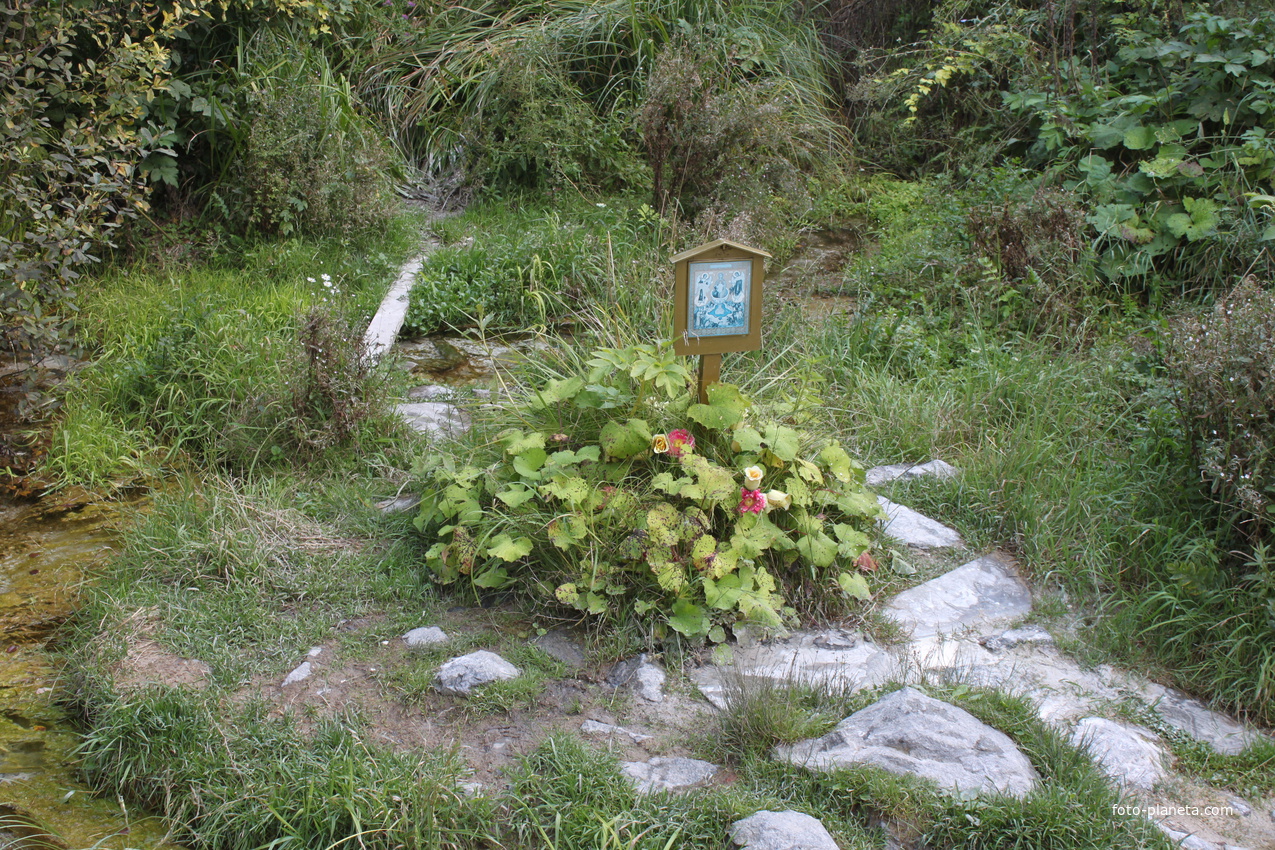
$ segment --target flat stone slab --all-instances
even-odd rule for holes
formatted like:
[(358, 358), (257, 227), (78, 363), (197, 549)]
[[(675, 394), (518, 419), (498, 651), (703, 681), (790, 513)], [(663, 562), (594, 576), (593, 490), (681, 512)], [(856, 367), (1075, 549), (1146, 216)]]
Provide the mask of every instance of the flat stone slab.
[(1156, 733), (1142, 727), (1122, 723), (1099, 717), (1086, 717), (1077, 724), (1071, 735), (1071, 745), (1087, 750), (1108, 777), (1121, 787), (1149, 790), (1169, 775), (1165, 765), (1169, 755)]
[(884, 683), (899, 673), (899, 664), (889, 652), (856, 633), (837, 630), (797, 633), (786, 639), (735, 649), (733, 661), (727, 666), (709, 665), (690, 672), (690, 677), (708, 701), (722, 709), (726, 708), (732, 695), (752, 687), (765, 687), (806, 685), (844, 692), (851, 692)]
[(431, 401), (398, 404), (395, 409), (412, 430), (432, 438), (450, 438), (459, 436), (467, 432), (470, 426), (469, 417), (457, 407), (448, 403)]
[(517, 678), (520, 674), (519, 669), (497, 654), (485, 650), (481, 650), (449, 660), (440, 667), (435, 677), (434, 686), (440, 693), (455, 695), (468, 695), (472, 689), (492, 682)]
[(363, 342), (366, 355), (371, 362), (378, 362), (393, 345), (403, 324), (410, 300), (409, 295), (424, 262), (424, 255), (411, 259), (400, 268), (399, 275), (384, 298), (365, 333)]
[(964, 549), (964, 541), (956, 531), (905, 506), (894, 503), (879, 495), (877, 500), (884, 512), (884, 519), (878, 520), (886, 534), (899, 540), (907, 545), (921, 549), (948, 548)]
[(830, 734), (774, 750), (776, 757), (807, 769), (832, 770), (855, 764), (875, 765), (893, 773), (913, 775), (932, 780), (943, 790), (967, 799), (981, 793), (1000, 793), (1022, 798), (1035, 787), (1040, 778), (1027, 758), (1007, 735), (985, 724), (963, 709), (929, 697), (914, 688), (904, 687), (843, 720)]
[(1234, 755), (1241, 752), (1256, 739), (1256, 733), (1226, 715), (1212, 710), (1199, 701), (1173, 689), (1157, 685), (1151, 685), (1145, 694), (1153, 703), (1153, 709), (1169, 724), (1185, 732), (1197, 740), (1207, 743), (1221, 754)]
[(646, 794), (664, 791), (679, 792), (703, 784), (715, 776), (719, 768), (711, 763), (700, 760), (682, 757), (655, 757), (646, 762), (625, 762), (621, 764), (621, 773), (631, 781), (639, 793)]
[(636, 744), (641, 744), (652, 739), (653, 736), (631, 730), (627, 728), (594, 720), (586, 720), (581, 724), (580, 731), (585, 734), (607, 737), (618, 737), (625, 738)]
[(866, 484), (871, 488), (896, 480), (912, 480), (917, 478), (928, 477), (944, 480), (955, 478), (959, 470), (939, 458), (928, 462), (919, 464), (895, 464), (873, 467), (865, 472)]
[(449, 638), (441, 628), (435, 626), (414, 628), (403, 635), (404, 642), (408, 648), (418, 649), (447, 642)]
[(804, 813), (789, 810), (780, 812), (770, 811), (760, 811), (749, 817), (734, 822), (730, 829), (730, 836), (735, 843), (746, 850), (838, 850), (838, 845), (819, 820)]
[(1042, 627), (1035, 625), (1029, 625), (1021, 628), (1007, 630), (998, 634), (987, 636), (980, 639), (979, 643), (987, 649), (993, 652), (1002, 652), (1023, 645), (1041, 645), (1054, 643), (1054, 637)]
[(941, 576), (898, 594), (885, 607), (886, 615), (910, 631), (914, 640), (940, 634), (952, 634), (1026, 616), (1031, 611), (1031, 594), (1026, 584), (1013, 573), (1007, 558), (992, 554), (967, 563)]
[(313, 668), (311, 662), (305, 661), (289, 672), (282, 682), (281, 686), (287, 686), (301, 682), (309, 678), (313, 672)]

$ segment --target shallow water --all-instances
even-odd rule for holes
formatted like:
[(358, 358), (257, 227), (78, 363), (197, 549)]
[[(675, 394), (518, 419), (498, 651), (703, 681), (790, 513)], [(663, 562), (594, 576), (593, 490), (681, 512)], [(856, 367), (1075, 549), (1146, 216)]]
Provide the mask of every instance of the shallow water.
[(62, 710), (52, 703), (56, 674), (44, 649), (55, 628), (73, 613), (86, 576), (114, 546), (117, 505), (99, 502), (85, 492), (61, 492), (32, 503), (0, 503), (0, 846), (62, 846), (70, 848), (176, 848), (165, 842), (166, 827), (157, 819), (125, 810), (119, 801), (95, 798), (87, 787), (76, 779), (73, 752), (79, 738)]

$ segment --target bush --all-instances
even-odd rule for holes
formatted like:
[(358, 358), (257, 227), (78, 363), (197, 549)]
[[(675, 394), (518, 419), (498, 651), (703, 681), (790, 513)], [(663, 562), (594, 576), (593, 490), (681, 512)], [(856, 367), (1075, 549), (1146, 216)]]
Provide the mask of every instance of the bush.
[(253, 61), (241, 84), (243, 97), (237, 154), (222, 177), (211, 184), (210, 201), (232, 229), (259, 235), (321, 235), (356, 236), (384, 226), (394, 211), (394, 198), (389, 181), (397, 165), (391, 148), (357, 111), (353, 96), (322, 52), (296, 39), (264, 32), (248, 47)]
[(820, 443), (790, 427), (725, 383), (709, 387), (709, 404), (692, 403), (690, 373), (674, 359), (670, 346), (641, 345), (595, 352), (585, 373), (553, 380), (499, 418), (471, 457), (461, 459), (432, 452), (415, 467), (427, 489), (416, 525), (434, 541), (425, 558), (435, 580), (445, 585), (465, 581), (476, 590), (505, 588), (615, 623), (638, 622), (663, 637), (665, 625), (688, 638), (724, 641), (727, 627), (740, 620), (778, 628), (785, 618), (785, 600), (810, 612), (844, 594), (868, 598), (868, 584), (857, 568), (871, 569), (872, 519), (880, 513), (875, 499), (862, 489), (863, 471), (835, 442)]
[(1174, 400), (1203, 482), (1213, 497), (1228, 513), (1236, 531), (1251, 544), (1266, 539), (1275, 520), (1275, 377), (1270, 372), (1275, 359), (1275, 293), (1262, 288), (1251, 275), (1206, 313), (1181, 316), (1172, 322), (1166, 338), (1165, 364), (1177, 391)]

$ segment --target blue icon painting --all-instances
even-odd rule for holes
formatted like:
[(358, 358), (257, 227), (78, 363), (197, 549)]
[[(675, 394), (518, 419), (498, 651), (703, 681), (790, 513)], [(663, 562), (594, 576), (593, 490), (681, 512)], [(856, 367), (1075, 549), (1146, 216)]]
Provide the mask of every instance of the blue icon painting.
[(751, 260), (691, 263), (688, 270), (690, 307), (689, 336), (744, 335), (748, 334), (749, 303), (751, 295)]

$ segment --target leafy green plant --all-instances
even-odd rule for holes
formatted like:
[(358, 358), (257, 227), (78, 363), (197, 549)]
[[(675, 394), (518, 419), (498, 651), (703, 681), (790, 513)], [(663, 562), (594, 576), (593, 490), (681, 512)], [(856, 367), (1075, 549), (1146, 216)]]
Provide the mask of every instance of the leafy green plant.
[(871, 522), (880, 512), (876, 500), (862, 488), (863, 470), (835, 441), (823, 442), (775, 420), (729, 384), (710, 386), (708, 403), (692, 403), (690, 374), (664, 344), (597, 350), (586, 373), (551, 381), (509, 412), (494, 437), (467, 460), (432, 452), (415, 466), (427, 489), (416, 525), (434, 541), (425, 558), (434, 579), (443, 585), (464, 581), (476, 589), (510, 589), (593, 616), (647, 623), (658, 636), (668, 627), (690, 639), (725, 640), (727, 627), (740, 620), (778, 628), (786, 617), (785, 596), (800, 586), (812, 592), (801, 604), (812, 606), (832, 596), (869, 597), (868, 583), (854, 564), (872, 547)]

